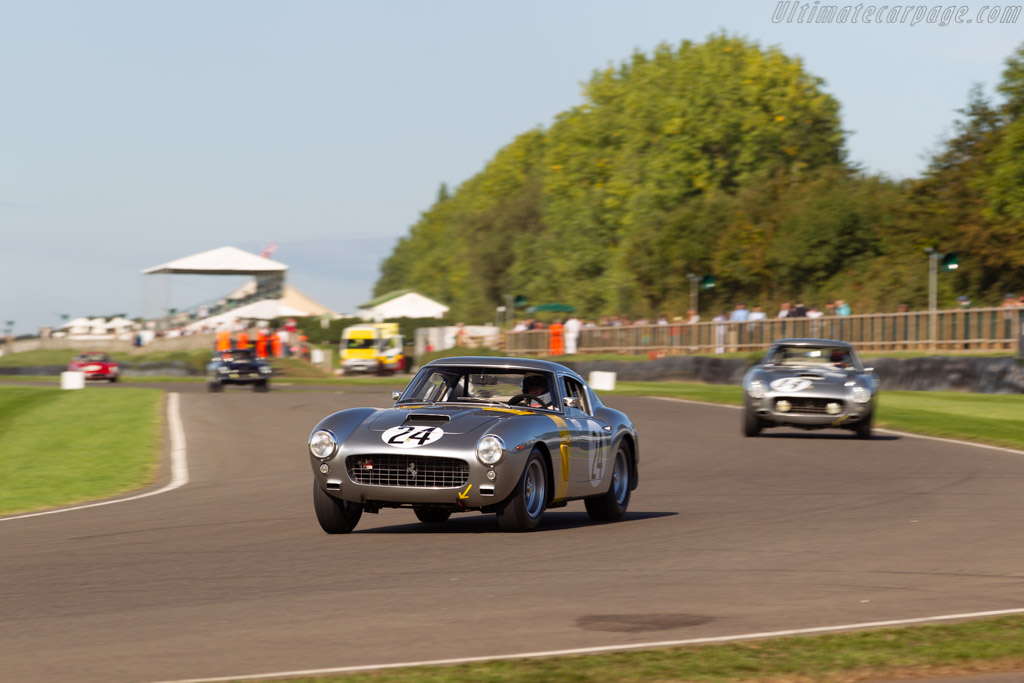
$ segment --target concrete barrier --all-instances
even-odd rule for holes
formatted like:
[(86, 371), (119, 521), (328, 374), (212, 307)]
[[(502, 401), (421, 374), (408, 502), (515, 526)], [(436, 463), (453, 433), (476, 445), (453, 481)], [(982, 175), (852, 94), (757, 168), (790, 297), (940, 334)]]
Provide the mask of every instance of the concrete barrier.
[(85, 386), (85, 373), (80, 371), (65, 371), (60, 373), (60, 388), (66, 390), (70, 390), (83, 389)]

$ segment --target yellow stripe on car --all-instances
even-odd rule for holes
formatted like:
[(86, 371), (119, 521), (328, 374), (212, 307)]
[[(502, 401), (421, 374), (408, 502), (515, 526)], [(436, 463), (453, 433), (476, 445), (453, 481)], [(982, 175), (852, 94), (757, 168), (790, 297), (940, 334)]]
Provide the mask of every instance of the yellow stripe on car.
[(570, 434), (567, 423), (562, 417), (554, 415), (548, 415), (554, 421), (559, 430), (560, 444), (561, 468), (561, 476), (556, 478), (556, 488), (554, 498), (555, 501), (561, 500), (567, 495), (570, 472)]

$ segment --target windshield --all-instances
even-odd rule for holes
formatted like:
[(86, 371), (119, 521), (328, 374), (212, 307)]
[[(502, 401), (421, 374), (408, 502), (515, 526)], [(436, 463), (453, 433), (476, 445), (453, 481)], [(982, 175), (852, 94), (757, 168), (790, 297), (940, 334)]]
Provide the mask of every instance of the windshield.
[(233, 361), (231, 360), (239, 361), (252, 360), (254, 357), (254, 352), (249, 349), (237, 349), (232, 351), (222, 353), (222, 359), (226, 361)]
[(78, 360), (82, 361), (91, 362), (109, 362), (109, 356), (104, 353), (84, 353), (79, 356)]
[(837, 368), (841, 369), (852, 368), (859, 370), (863, 369), (860, 362), (853, 350), (845, 347), (829, 346), (782, 346), (774, 348), (765, 359), (767, 364), (790, 366), (812, 366), (826, 368)]
[[(458, 402), (511, 403), (532, 407), (540, 406), (549, 407), (554, 404), (553, 396), (554, 378), (550, 373), (511, 369), (485, 369), (473, 367), (453, 366), (455, 367), (424, 368), (413, 380), (402, 396), (401, 401), (428, 402)], [(537, 401), (526, 401), (523, 394), (539, 397)]]
[(364, 339), (346, 339), (346, 348), (351, 350), (374, 349), (376, 345), (376, 340), (368, 338)]

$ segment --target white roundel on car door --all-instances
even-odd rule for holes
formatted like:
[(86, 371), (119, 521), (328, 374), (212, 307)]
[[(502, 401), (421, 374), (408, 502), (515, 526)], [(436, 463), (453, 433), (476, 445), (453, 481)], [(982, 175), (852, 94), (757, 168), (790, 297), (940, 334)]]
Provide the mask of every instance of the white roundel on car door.
[(777, 379), (770, 382), (770, 388), (776, 391), (783, 392), (799, 392), (811, 386), (812, 382), (807, 379), (790, 377)]
[(431, 427), (402, 425), (390, 428), (382, 433), (382, 439), (385, 443), (398, 448), (415, 448), (432, 443), (440, 439), (445, 434), (440, 427)]

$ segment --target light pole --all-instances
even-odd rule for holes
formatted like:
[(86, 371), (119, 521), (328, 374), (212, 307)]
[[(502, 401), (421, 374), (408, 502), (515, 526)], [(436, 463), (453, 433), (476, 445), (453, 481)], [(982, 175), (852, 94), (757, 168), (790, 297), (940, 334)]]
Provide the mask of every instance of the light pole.
[(701, 277), (691, 273), (687, 275), (690, 283), (690, 308), (699, 313), (698, 306), (698, 284), (701, 279)]
[(938, 330), (937, 303), (937, 276), (941, 259), (943, 270), (951, 271), (958, 269), (958, 261), (956, 253), (941, 253), (936, 248), (928, 246), (923, 249), (929, 258), (929, 297), (930, 347), (935, 348), (937, 344)]

